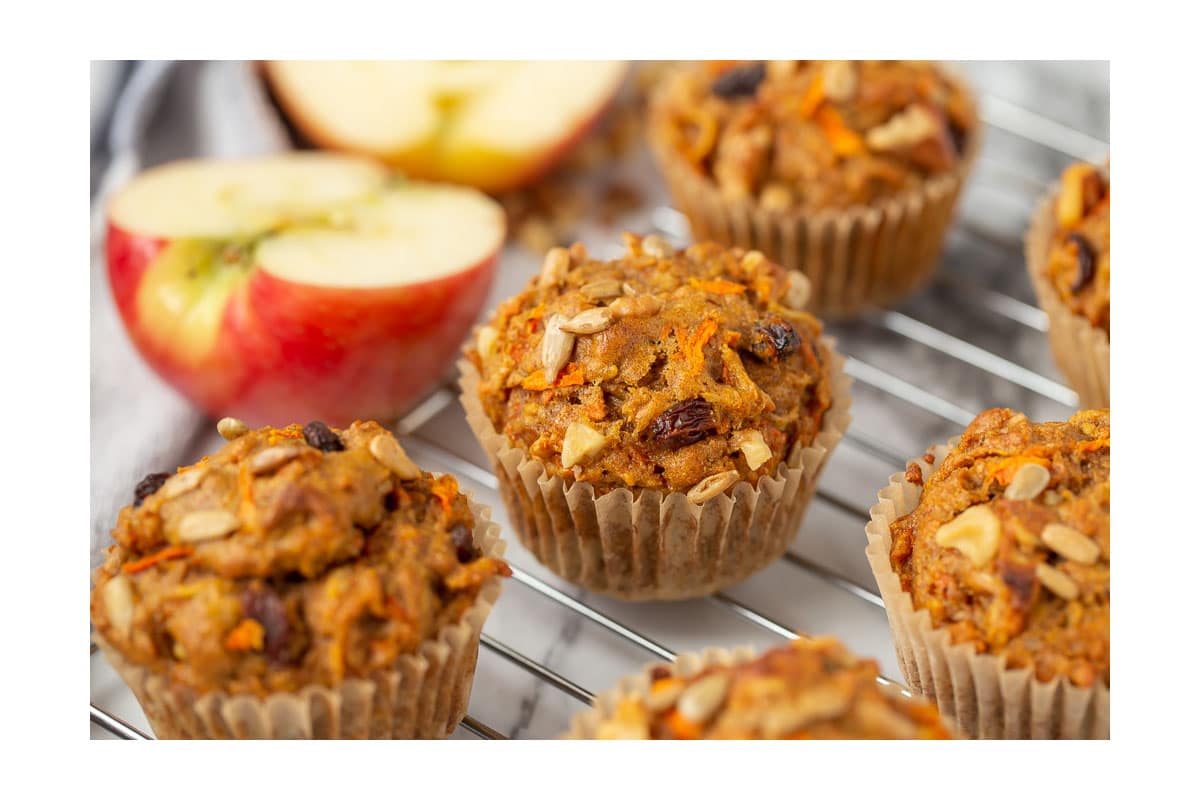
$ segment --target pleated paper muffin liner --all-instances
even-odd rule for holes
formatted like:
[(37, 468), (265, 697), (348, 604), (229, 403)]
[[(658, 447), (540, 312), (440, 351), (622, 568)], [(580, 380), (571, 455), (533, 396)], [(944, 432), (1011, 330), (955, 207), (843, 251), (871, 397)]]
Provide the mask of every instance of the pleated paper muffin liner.
[[(158, 739), (440, 739), (452, 732), (465, 715), (473, 681), (481, 629), (501, 591), (501, 578), (493, 576), (483, 584), (473, 606), (454, 624), (441, 629), (435, 638), (423, 642), (418, 652), (399, 657), (393, 668), (371, 677), (346, 679), (333, 688), (314, 683), (294, 692), (277, 692), (264, 698), (251, 694), (229, 694), (219, 691), (201, 693), (128, 661), (98, 633), (94, 638), (109, 661), (136, 696)], [(473, 540), (485, 556), (501, 558), (506, 547), (487, 507), (469, 502), (476, 521)]]
[(822, 470), (850, 423), (850, 378), (843, 373), (844, 358), (835, 352), (832, 338), (820, 339), (829, 357), (832, 403), (811, 446), (795, 446), (774, 475), (761, 475), (756, 487), (745, 480), (699, 505), (688, 500), (685, 493), (621, 488), (598, 492), (592, 483), (550, 475), (541, 462), (510, 443), (485, 414), (478, 393), (480, 374), (466, 358), (460, 361), (462, 400), (468, 422), (494, 467), (512, 526), (522, 544), (554, 573), (589, 590), (626, 600), (679, 599), (706, 596), (742, 580), (781, 556), (795, 537)]
[[(740, 647), (733, 650), (710, 648), (698, 653), (680, 653), (675, 662), (654, 662), (646, 664), (636, 673), (622, 677), (616, 686), (596, 696), (591, 707), (574, 715), (570, 722), (568, 730), (561, 738), (567, 740), (587, 740), (596, 739), (600, 725), (612, 718), (622, 701), (630, 697), (645, 701), (649, 699), (653, 670), (667, 669), (670, 676), (687, 679), (712, 666), (733, 667), (753, 660), (762, 654), (749, 647)], [(892, 685), (883, 685), (882, 690), (903, 697)], [(943, 721), (953, 735), (958, 735), (951, 720)]]
[[(1006, 669), (1003, 657), (977, 653), (971, 643), (952, 644), (948, 630), (935, 628), (928, 610), (915, 610), (910, 593), (904, 591), (890, 561), (891, 543), (890, 523), (916, 509), (923, 488), (906, 481), (903, 471), (892, 475), (888, 486), (879, 493), (879, 502), (871, 508), (866, 554), (883, 598), (901, 670), (911, 689), (935, 701), (944, 717), (956, 720), (962, 731), (974, 738), (1029, 738), (1100, 739), (1109, 738), (1109, 690), (1107, 686), (1075, 687), (1062, 675), (1049, 682), (1036, 680), (1033, 668)], [(926, 480), (958, 442), (958, 438), (931, 449), (935, 462), (931, 465), (920, 458), (913, 460)]]
[(1040, 306), (1048, 317), (1048, 338), (1057, 366), (1079, 397), (1080, 407), (1086, 409), (1108, 408), (1110, 403), (1109, 384), (1110, 341), (1107, 331), (1093, 325), (1086, 317), (1071, 310), (1062, 300), (1046, 272), (1046, 265), (1057, 224), (1055, 209), (1058, 190), (1056, 185), (1040, 202), (1033, 216), (1025, 239), (1026, 263)]
[(733, 201), (723, 196), (715, 181), (699, 172), (671, 146), (664, 124), (652, 118), (649, 128), (652, 149), (676, 207), (688, 218), (694, 238), (760, 251), (780, 265), (806, 273), (813, 287), (808, 309), (822, 318), (854, 317), (873, 308), (890, 306), (922, 287), (933, 276), (961, 189), (979, 152), (982, 134), (978, 125), (965, 142), (963, 157), (953, 170), (926, 179), (919, 188), (871, 204), (809, 212), (796, 208), (777, 210), (762, 207), (756, 197)]

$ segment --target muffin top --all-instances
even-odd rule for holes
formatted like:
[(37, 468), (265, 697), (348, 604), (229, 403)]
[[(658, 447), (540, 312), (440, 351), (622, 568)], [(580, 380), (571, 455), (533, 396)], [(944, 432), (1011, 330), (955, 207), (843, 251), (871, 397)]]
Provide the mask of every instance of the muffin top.
[[(977, 416), (937, 470), (925, 480), (920, 502), (911, 513), (892, 522), (891, 562), (916, 609), (928, 609), (935, 626), (949, 629), (953, 643), (970, 642), (978, 652), (1000, 655), (1010, 668), (1032, 667), (1041, 682), (1065, 675), (1075, 686), (1109, 685), (1109, 411), (1079, 411), (1066, 422), (1032, 423), (1023, 415), (1007, 409), (992, 409)], [(905, 478), (920, 486), (921, 469), (913, 462)]]
[(1063, 173), (1055, 207), (1057, 225), (1053, 235), (1046, 266), (1046, 274), (1061, 299), (1072, 312), (1084, 316), (1094, 326), (1109, 333), (1109, 305), (1110, 283), (1109, 258), (1109, 181), (1107, 171), (1085, 163), (1077, 163), (1068, 167)]
[(174, 473), (149, 475), (136, 487), (134, 502), (120, 511), (105, 563), (98, 569), (90, 611), (96, 630), (129, 661), (201, 692), (215, 690), (264, 696), (313, 684), (329, 685), (391, 668), (398, 656), (414, 652), (444, 626), (459, 621), (490, 578), (511, 573), (503, 560), (482, 556), (472, 536), (477, 523), (454, 478), (420, 471), (391, 434), (374, 422), (356, 422), (341, 432), (318, 423), (249, 431), (237, 421), (222, 420), (222, 434), (234, 438), (218, 452)]
[(675, 251), (657, 236), (641, 238), (626, 233), (626, 253), (610, 262), (591, 259), (581, 245), (549, 251), (541, 274), (520, 294), (503, 303), (467, 354), (482, 374), (478, 393), (491, 423), (515, 445), (543, 463), (549, 473), (593, 483), (598, 493), (621, 487), (689, 492), (689, 498), (700, 503), (742, 479), (756, 484), (759, 476), (773, 473), (794, 447), (811, 445), (831, 404), (829, 352), (820, 341), (821, 323), (801, 310), (807, 280), (766, 260), (761, 254), (705, 243)]
[(833, 638), (806, 639), (770, 650), (751, 661), (732, 666), (710, 666), (687, 678), (678, 677), (667, 666), (652, 669), (648, 691), (620, 699), (609, 718), (598, 724), (596, 739), (952, 739), (932, 704), (906, 699), (897, 692), (888, 691), (877, 681), (879, 670), (875, 661), (856, 659)]
[(870, 61), (773, 61), (769, 62), (700, 62), (680, 71), (667, 81), (653, 103), (651, 130), (657, 144), (683, 157), (700, 173), (714, 180), (727, 200), (757, 199), (762, 209), (814, 211), (869, 204), (919, 187), (926, 178), (948, 172), (960, 165), (979, 124), (969, 93), (928, 62)]

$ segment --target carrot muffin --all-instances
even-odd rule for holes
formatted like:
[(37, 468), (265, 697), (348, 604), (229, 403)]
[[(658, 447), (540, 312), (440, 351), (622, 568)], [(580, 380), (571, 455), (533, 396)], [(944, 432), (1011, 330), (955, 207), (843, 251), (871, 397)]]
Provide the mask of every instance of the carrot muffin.
[[(794, 534), (803, 503), (793, 509), (784, 530), (759, 532), (742, 545), (724, 538), (727, 525), (709, 522), (699, 556), (732, 559), (724, 568), (710, 562), (684, 584), (671, 586), (662, 568), (678, 569), (671, 553), (660, 553), (667, 563), (653, 563), (663, 502), (684, 501), (678, 534), (697, 545), (695, 523), (702, 506), (735, 500), (764, 513), (776, 503), (796, 505), (795, 486), (785, 487), (789, 473), (808, 470), (808, 483), (848, 420), (838, 358), (818, 321), (802, 309), (807, 282), (754, 253), (707, 243), (676, 251), (658, 237), (625, 236), (626, 253), (610, 262), (591, 259), (581, 245), (549, 251), (542, 271), (522, 293), (501, 304), (490, 323), (482, 328), (464, 366), (464, 399), (470, 423), (496, 464), (510, 512), (522, 541), (559, 574), (598, 590), (623, 595), (686, 596), (762, 567)], [(621, 518), (610, 542), (600, 529), (601, 545), (617, 548), (605, 555), (595, 550), (597, 516), (594, 502), (581, 502), (584, 490)], [(554, 480), (560, 495), (574, 493), (559, 512), (550, 507), (545, 486)], [(568, 549), (585, 556), (566, 563), (557, 554)], [(733, 525), (742, 529), (748, 521), (738, 514)], [(629, 510), (642, 500), (636, 522)], [(579, 534), (591, 541), (572, 545)]]
[[(1065, 422), (1034, 423), (1007, 408), (980, 413), (957, 442), (912, 461), (892, 492), (880, 496), (894, 503), (893, 513), (873, 508), (869, 554), (895, 629), (907, 630), (914, 640), (896, 642), (910, 684), (938, 700), (944, 713), (957, 713), (962, 728), (985, 735), (1010, 734), (1014, 726), (1033, 725), (1024, 735), (1086, 735), (1099, 721), (1101, 699), (1106, 728), (1109, 675), (1109, 412), (1082, 410)], [(1091, 719), (1042, 719), (1046, 729), (1038, 732), (1039, 715), (1060, 713), (1055, 704), (1039, 709), (1037, 699), (1046, 692), (1072, 696)], [(952, 676), (958, 659), (965, 663), (981, 703), (977, 705), (942, 683), (938, 670), (943, 657)], [(879, 527), (887, 516), (887, 560), (880, 559)], [(1044, 688), (1031, 692), (1016, 675)], [(997, 691), (1007, 702), (984, 696)], [(925, 649), (945, 650), (933, 657)]]
[(978, 147), (979, 124), (972, 98), (964, 86), (930, 63), (883, 61), (774, 61), (770, 62), (708, 62), (691, 65), (664, 82), (651, 107), (650, 138), (677, 204), (690, 220), (695, 236), (760, 250), (786, 267), (804, 270), (814, 284), (813, 308), (820, 313), (852, 314), (869, 306), (891, 303), (916, 288), (932, 270), (962, 182)]
[(599, 698), (592, 709), (575, 717), (567, 738), (586, 739), (946, 739), (954, 737), (932, 704), (906, 698), (897, 690), (880, 684), (878, 665), (873, 661), (854, 658), (836, 639), (825, 637), (811, 640), (799, 639), (755, 657), (751, 652), (710, 651), (702, 657), (684, 655), (674, 664), (653, 665)]
[(451, 475), (434, 476), (417, 468), (391, 434), (374, 422), (356, 422), (342, 432), (318, 423), (254, 430), (227, 418), (219, 427), (230, 442), (218, 452), (172, 474), (150, 474), (136, 486), (132, 503), (120, 512), (106, 560), (97, 573), (90, 609), (98, 643), (134, 690), (159, 737), (210, 738), (320, 738), (444, 736), (465, 712), (480, 628), (499, 592), (499, 577), (510, 574), (486, 510), (469, 503)]
[(1027, 243), (1027, 261), (1039, 300), (1049, 319), (1049, 338), (1059, 368), (1079, 394), (1083, 407), (1107, 407), (1109, 403), (1108, 373), (1110, 324), (1109, 209), (1109, 177), (1106, 170), (1087, 163), (1075, 163), (1064, 171), (1057, 191), (1044, 200), (1035, 217)]

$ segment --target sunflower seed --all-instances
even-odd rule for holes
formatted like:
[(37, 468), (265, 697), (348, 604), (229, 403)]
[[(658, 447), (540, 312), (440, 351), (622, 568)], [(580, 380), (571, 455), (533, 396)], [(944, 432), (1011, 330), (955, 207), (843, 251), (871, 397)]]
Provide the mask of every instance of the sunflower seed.
[(736, 470), (730, 470), (709, 476), (696, 484), (687, 493), (687, 499), (694, 503), (700, 504), (723, 492), (739, 480), (740, 476)]
[(587, 284), (580, 288), (580, 292), (590, 300), (597, 301), (620, 296), (622, 293), (622, 287), (621, 283), (615, 279), (604, 279)]
[(219, 434), (228, 441), (232, 441), (248, 433), (250, 429), (246, 423), (238, 419), (231, 417), (224, 417), (217, 422), (217, 429)]
[(724, 701), (731, 680), (727, 673), (715, 673), (697, 680), (684, 690), (678, 699), (677, 710), (684, 717), (697, 724), (706, 722), (714, 715)]
[(204, 541), (225, 536), (238, 528), (240, 523), (236, 515), (231, 512), (221, 509), (195, 511), (190, 513), (181, 520), (178, 530), (178, 539), (183, 542), (191, 542)]
[(1101, 549), (1095, 541), (1069, 526), (1058, 523), (1051, 523), (1044, 527), (1041, 534), (1042, 541), (1052, 550), (1067, 559), (1085, 565), (1094, 565), (1101, 555)]
[(175, 474), (166, 480), (161, 490), (163, 500), (176, 498), (197, 488), (209, 471), (209, 467), (199, 466)]
[(1035, 573), (1039, 581), (1050, 591), (1062, 598), (1069, 601), (1077, 599), (1079, 595), (1079, 589), (1076, 583), (1065, 573), (1044, 563), (1038, 563), (1035, 568)]
[(652, 234), (642, 239), (641, 248), (643, 252), (656, 258), (663, 259), (668, 258), (673, 255), (674, 251), (668, 242), (662, 237), (656, 234)]
[(570, 256), (568, 251), (561, 247), (553, 247), (546, 254), (538, 281), (538, 286), (544, 288), (561, 284), (565, 279), (570, 267)]
[(544, 378), (547, 384), (553, 384), (562, 368), (569, 360), (574, 348), (575, 338), (574, 334), (562, 329), (562, 325), (566, 320), (562, 315), (554, 314), (546, 321), (546, 327), (541, 346), (541, 350)]
[(606, 307), (587, 309), (586, 310), (559, 324), (559, 329), (570, 333), (587, 335), (601, 332), (612, 325), (614, 317), (613, 311)]
[(477, 336), (477, 349), (481, 356), (486, 359), (491, 353), (498, 338), (498, 333), (496, 329), (488, 324), (479, 329)]
[(279, 445), (264, 449), (253, 454), (247, 461), (247, 465), (251, 473), (256, 475), (274, 471), (300, 454), (301, 448), (294, 445)]
[(379, 434), (372, 439), (368, 446), (369, 451), (375, 459), (402, 480), (412, 480), (421, 477), (422, 472), (409, 457), (396, 439), (389, 434)]
[(615, 318), (624, 318), (650, 316), (659, 312), (663, 306), (663, 302), (655, 296), (643, 294), (639, 295), (622, 297), (615, 300), (608, 307)]
[(1015, 472), (1011, 482), (1004, 492), (1005, 498), (1013, 500), (1031, 500), (1039, 496), (1049, 483), (1051, 475), (1048, 469), (1040, 464), (1026, 463)]

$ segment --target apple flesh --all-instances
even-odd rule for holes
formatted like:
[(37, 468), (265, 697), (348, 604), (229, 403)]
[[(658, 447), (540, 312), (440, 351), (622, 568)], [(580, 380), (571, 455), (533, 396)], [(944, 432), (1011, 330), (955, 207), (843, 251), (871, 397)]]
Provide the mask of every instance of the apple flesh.
[(625, 73), (625, 64), (611, 61), (457, 62), (389, 62), (269, 61), (263, 66), (273, 92), (292, 122), (309, 140), (323, 147), (374, 157), (414, 177), (455, 182), (494, 192), (529, 184), (547, 170), (596, 122), (618, 91)]
[(169, 383), (213, 417), (234, 416), (256, 425), (320, 420), (339, 426), (358, 419), (393, 420), (423, 395), (445, 372), (486, 298), (505, 233), (504, 215), (497, 203), (469, 188), (416, 183), (397, 184), (385, 168), (363, 159), (325, 154), (291, 154), (250, 160), (177, 162), (145, 172), (114, 196), (109, 207), (107, 266), (114, 299), (128, 333), (146, 360)]

